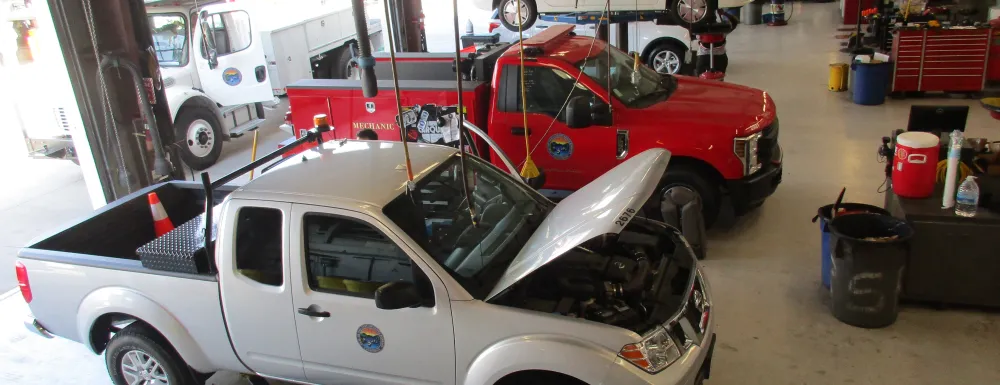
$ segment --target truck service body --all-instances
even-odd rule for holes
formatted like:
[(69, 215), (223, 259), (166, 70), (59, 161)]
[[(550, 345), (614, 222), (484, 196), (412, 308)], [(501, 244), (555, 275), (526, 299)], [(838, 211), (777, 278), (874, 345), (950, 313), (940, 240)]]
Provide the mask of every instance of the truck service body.
[[(24, 324), (36, 334), (69, 338), (104, 356), (115, 385), (145, 380), (185, 385), (201, 374), (224, 370), (307, 383), (393, 383), (492, 384), (497, 383), (698, 384), (708, 376), (715, 337), (710, 288), (691, 249), (677, 230), (636, 215), (671, 158), (668, 152), (659, 148), (636, 155), (557, 205), (526, 186), (509, 166), (506, 172), (475, 156), (460, 161), (456, 148), (427, 144), (410, 144), (414, 188), (409, 190), (399, 141), (343, 141), (308, 150), (286, 160), (244, 186), (205, 190), (189, 182), (171, 182), (149, 187), (98, 210), (94, 215), (21, 249), (16, 269), (21, 292), (33, 314)], [(145, 195), (155, 191), (174, 221), (185, 224), (156, 238)], [(207, 195), (216, 203), (213, 243), (204, 242), (205, 217), (199, 214)], [(470, 177), (471, 200), (456, 191)], [(211, 244), (211, 253), (185, 246)], [(476, 205), (477, 219), (471, 221), (469, 205)]]
[[(524, 132), (528, 132), (533, 162), (547, 174), (542, 192), (552, 198), (562, 198), (635, 154), (651, 148), (665, 148), (674, 155), (657, 197), (673, 185), (693, 190), (703, 198), (706, 220), (710, 224), (718, 213), (724, 193), (729, 195), (737, 216), (763, 202), (781, 182), (782, 156), (778, 140), (778, 121), (774, 103), (766, 92), (744, 86), (683, 76), (660, 75), (643, 66), (634, 74), (632, 59), (601, 41), (571, 35), (572, 25), (556, 25), (525, 41), (528, 106), (528, 130), (523, 127), (519, 86), (518, 46), (496, 46), (462, 62), (468, 80), (463, 84), (466, 119), (485, 130), (518, 165), (525, 159)], [(361, 129), (374, 129), (381, 139), (400, 140), (390, 71), (384, 57), (376, 67), (382, 92), (370, 100), (363, 97), (358, 81), (306, 80), (288, 86), (292, 127), (310, 127), (310, 116), (327, 113), (336, 122), (350, 122), (327, 134), (332, 138), (353, 138)], [(457, 104), (453, 58), (443, 54), (403, 54), (397, 58), (403, 109), (424, 105), (453, 106)], [(570, 93), (588, 98), (596, 112), (593, 126), (570, 129), (565, 118), (566, 100)], [(608, 49), (618, 76), (606, 77)], [(607, 84), (611, 83), (614, 96), (609, 98)], [(408, 133), (412, 140), (419, 133)], [(633, 83), (631, 76), (642, 78)], [(579, 84), (571, 91), (578, 76)]]

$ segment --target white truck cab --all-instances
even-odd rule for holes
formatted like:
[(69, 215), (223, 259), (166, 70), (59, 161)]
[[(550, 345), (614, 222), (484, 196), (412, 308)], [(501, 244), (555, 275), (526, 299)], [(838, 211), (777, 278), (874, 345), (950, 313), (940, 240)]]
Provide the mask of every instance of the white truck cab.
[[(349, 70), (357, 35), (349, 4), (307, 0), (290, 7), (277, 1), (237, 2), (147, 1), (147, 13), (167, 99), (175, 130), (174, 134), (184, 162), (196, 170), (205, 169), (216, 162), (221, 153), (222, 143), (256, 129), (265, 121), (264, 103), (277, 103), (275, 96), (284, 94), (284, 85), (305, 78), (345, 78), (351, 76)], [(368, 27), (375, 51), (381, 49), (381, 21), (369, 18)]]

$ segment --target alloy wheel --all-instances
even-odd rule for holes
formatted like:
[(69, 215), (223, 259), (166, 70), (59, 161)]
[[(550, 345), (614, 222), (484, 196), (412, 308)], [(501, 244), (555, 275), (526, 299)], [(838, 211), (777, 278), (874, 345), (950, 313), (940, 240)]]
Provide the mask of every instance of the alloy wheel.
[(163, 366), (155, 359), (145, 352), (138, 350), (131, 350), (124, 355), (120, 364), (122, 375), (129, 385), (169, 385), (169, 379)]

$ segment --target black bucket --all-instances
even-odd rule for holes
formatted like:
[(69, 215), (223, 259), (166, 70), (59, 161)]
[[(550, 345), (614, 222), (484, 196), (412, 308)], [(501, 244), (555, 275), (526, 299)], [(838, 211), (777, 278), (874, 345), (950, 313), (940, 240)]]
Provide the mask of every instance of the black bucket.
[[(824, 287), (830, 288), (830, 272), (832, 264), (832, 258), (830, 252), (830, 246), (829, 223), (832, 217), (834, 204), (822, 206), (818, 210), (817, 215), (813, 218), (813, 222), (819, 220), (820, 224), (821, 240), (821, 282)], [(845, 215), (863, 213), (871, 213), (889, 215), (889, 212), (879, 207), (860, 203), (840, 203), (837, 208), (844, 210), (839, 215)]]
[(869, 328), (885, 327), (894, 323), (899, 313), (899, 300), (905, 266), (909, 253), (909, 241), (913, 235), (913, 229), (904, 221), (887, 215), (865, 213), (839, 216), (830, 221), (832, 266), (831, 275), (831, 309), (834, 316), (841, 321), (854, 326)]

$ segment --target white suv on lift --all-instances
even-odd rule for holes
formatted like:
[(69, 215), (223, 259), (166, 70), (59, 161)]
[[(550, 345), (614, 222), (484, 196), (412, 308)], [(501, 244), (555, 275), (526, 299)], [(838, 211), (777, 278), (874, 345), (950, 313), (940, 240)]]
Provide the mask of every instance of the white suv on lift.
[[(629, 41), (627, 50), (623, 47), (618, 47), (629, 52), (639, 52), (641, 61), (660, 73), (669, 74), (691, 74), (693, 67), (691, 48), (694, 40), (686, 28), (675, 25), (659, 25), (654, 22), (635, 22), (628, 24), (628, 31)], [(494, 10), (489, 27), (489, 33), (500, 33), (500, 42), (508, 42), (512, 43), (518, 41), (518, 33), (501, 27), (502, 23), (499, 10)], [(523, 31), (524, 38), (528, 38), (552, 26), (566, 23), (539, 20)], [(586, 36), (596, 36), (596, 24), (576, 25), (574, 31), (577, 35)], [(609, 32), (609, 40), (615, 43), (617, 34), (616, 28), (611, 28)]]
[[(674, 24), (688, 26), (698, 26), (710, 23), (712, 19), (710, 15), (720, 8), (740, 7), (750, 2), (750, 0), (610, 0), (610, 11), (615, 12), (645, 11), (658, 12), (665, 11), (669, 21)], [(536, 21), (539, 14), (552, 13), (591, 12), (600, 12), (604, 10), (607, 0), (520, 0), (490, 0), (471, 0), (476, 7), (485, 10), (499, 9), (502, 17), (501, 21), (504, 27), (513, 31), (517, 31), (517, 6), (520, 5), (521, 20), (525, 28), (530, 28)]]

